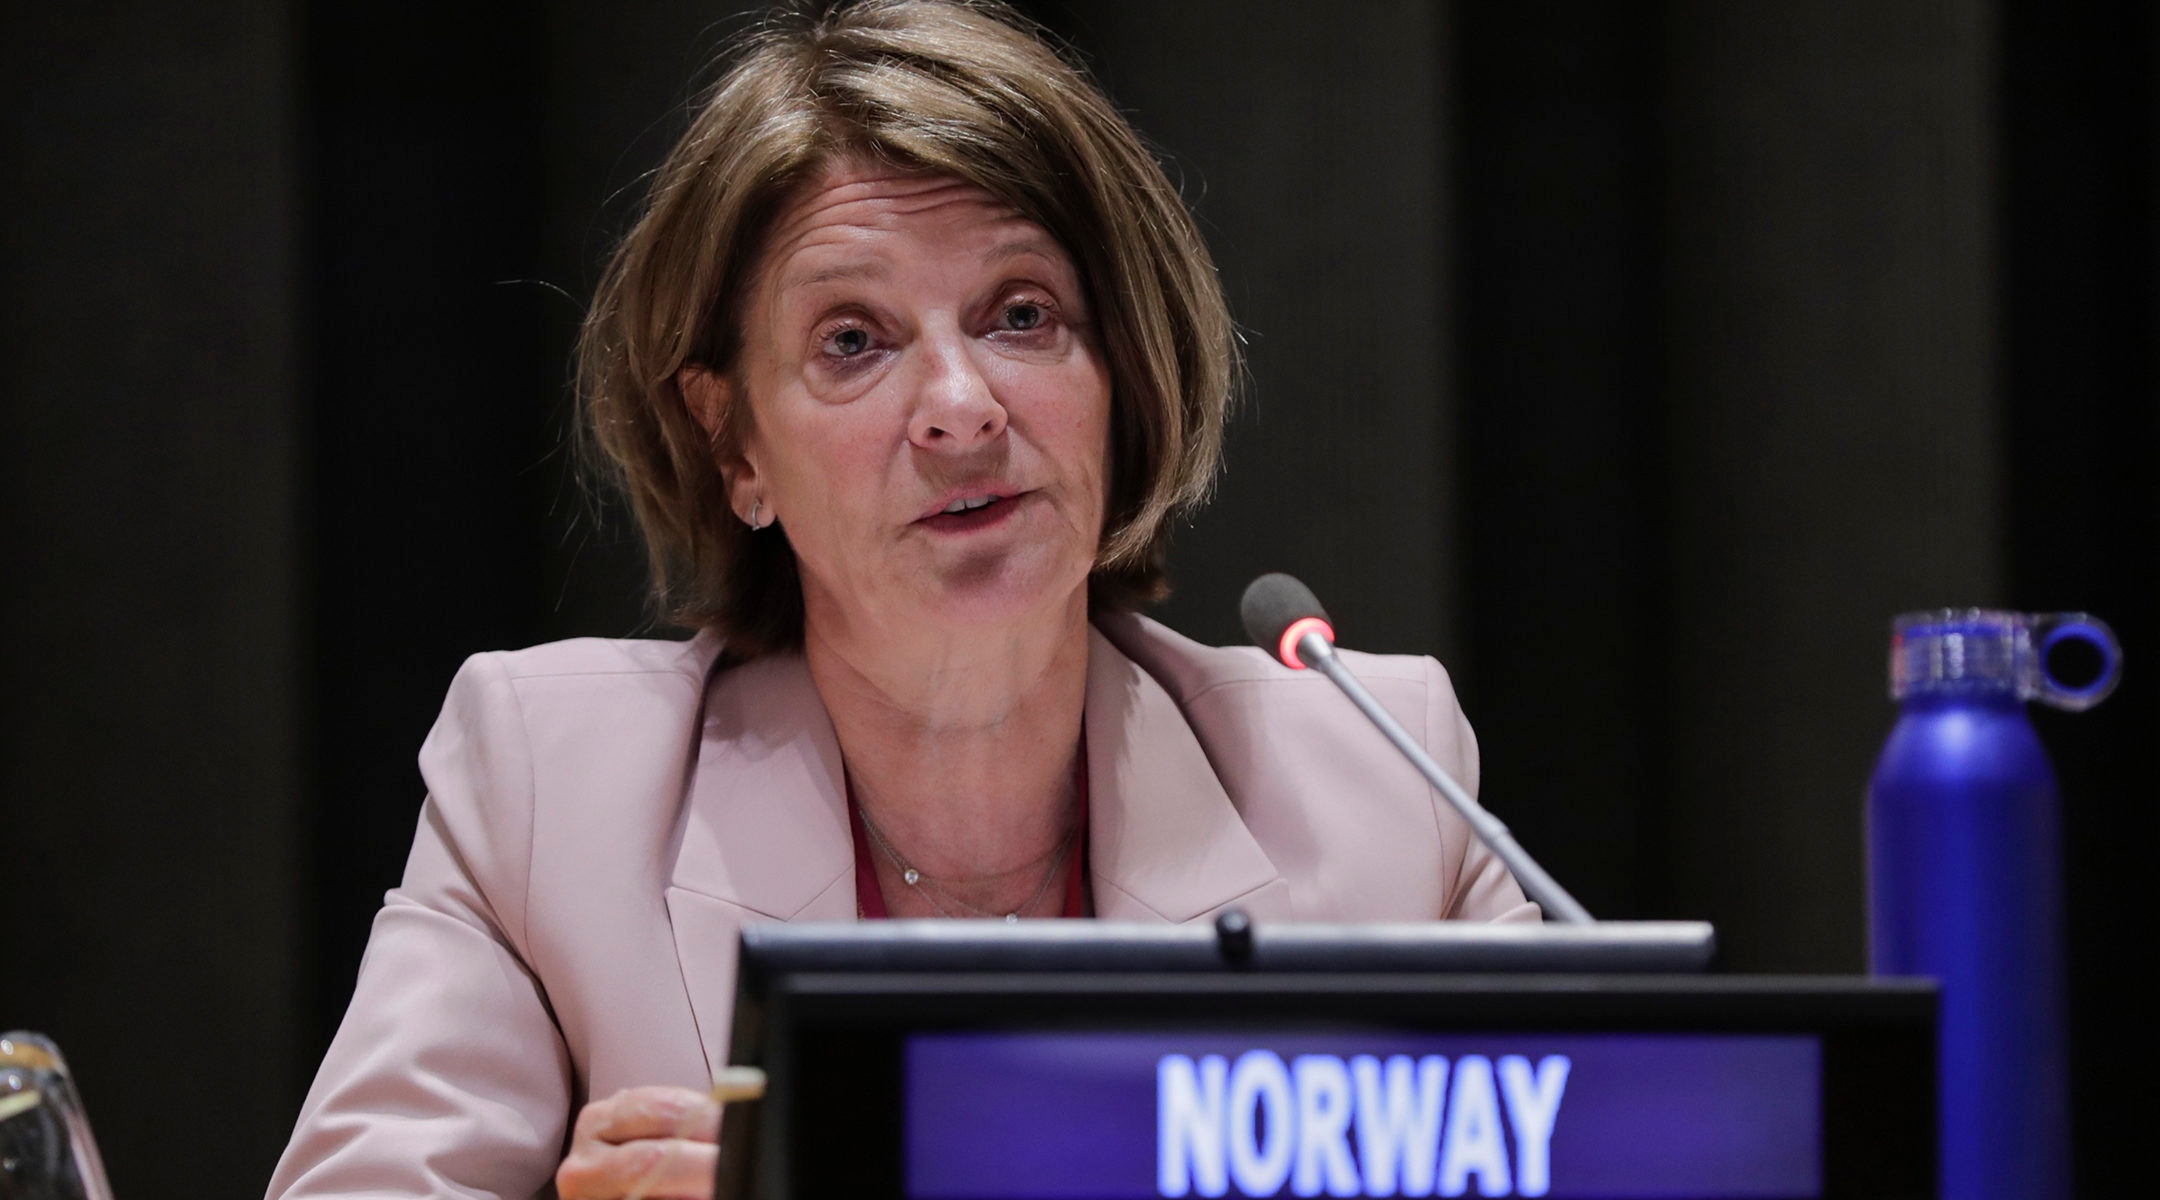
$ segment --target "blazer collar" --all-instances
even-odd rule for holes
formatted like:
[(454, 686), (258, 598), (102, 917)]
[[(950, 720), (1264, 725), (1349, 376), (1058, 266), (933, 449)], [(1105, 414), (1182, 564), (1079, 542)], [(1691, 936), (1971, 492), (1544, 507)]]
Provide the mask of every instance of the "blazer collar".
[(1162, 684), (1091, 627), (1085, 718), (1090, 787), (1090, 859), (1096, 916), (1105, 919), (1183, 922), (1238, 902), (1257, 916), (1288, 916), (1287, 885), (1243, 822), (1179, 705)]
[(719, 671), (708, 680), (696, 761), (690, 771), (682, 837), (671, 884), (728, 902), (768, 919), (850, 919), (855, 915), (853, 889), (833, 886), (852, 875), (853, 861), (842, 760), (833, 727), (800, 654), (769, 655)]
[[(842, 920), (854, 918), (853, 859), (842, 762), (836, 736), (801, 655), (774, 655), (720, 671), (708, 680), (698, 757), (689, 774), (682, 840), (670, 883), (772, 920)], [(1288, 886), (1240, 818), (1180, 707), (1160, 683), (1091, 627), (1085, 717), (1089, 775), (1090, 864), (1095, 913), (1105, 919), (1178, 922), (1199, 918), (1235, 903), (1262, 917), (1289, 917)]]

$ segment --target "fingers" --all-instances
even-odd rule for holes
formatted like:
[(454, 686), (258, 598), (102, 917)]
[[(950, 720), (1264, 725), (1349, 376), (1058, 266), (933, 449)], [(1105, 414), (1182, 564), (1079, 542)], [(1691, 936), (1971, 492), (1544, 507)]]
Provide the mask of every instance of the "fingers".
[(584, 1106), (577, 1120), (570, 1153), (557, 1172), (557, 1191), (562, 1200), (706, 1200), (711, 1194), (716, 1160), (720, 1107), (708, 1095), (680, 1087), (630, 1088)]
[(706, 1094), (683, 1088), (653, 1086), (625, 1089), (607, 1098), (590, 1103), (580, 1112), (572, 1143), (593, 1140), (617, 1144), (645, 1138), (680, 1138), (702, 1141), (717, 1141), (721, 1107)]
[(580, 1143), (559, 1168), (555, 1179), (560, 1200), (710, 1200), (717, 1161), (717, 1147), (711, 1143), (672, 1138), (639, 1140), (617, 1146), (599, 1142)]

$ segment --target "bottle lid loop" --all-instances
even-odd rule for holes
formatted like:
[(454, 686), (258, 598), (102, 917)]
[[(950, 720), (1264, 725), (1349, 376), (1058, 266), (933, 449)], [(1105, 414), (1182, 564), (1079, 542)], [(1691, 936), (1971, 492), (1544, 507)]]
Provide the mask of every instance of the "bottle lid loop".
[[(2108, 624), (2085, 613), (2027, 614), (1985, 609), (1945, 609), (1903, 614), (1895, 619), (1890, 658), (1891, 697), (1901, 700), (1914, 695), (2013, 695), (2020, 700), (2036, 700), (2061, 709), (2080, 712), (2097, 704), (2114, 690), (2121, 673), (2121, 647)], [(2088, 679), (2058, 677), (2058, 652), (2067, 648), (2098, 659), (2099, 667)]]

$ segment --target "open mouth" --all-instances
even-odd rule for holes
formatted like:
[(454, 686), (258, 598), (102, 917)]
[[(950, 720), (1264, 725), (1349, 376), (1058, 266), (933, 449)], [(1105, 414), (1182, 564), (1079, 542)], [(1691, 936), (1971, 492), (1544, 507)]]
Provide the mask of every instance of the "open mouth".
[(1028, 493), (1011, 496), (980, 495), (957, 498), (939, 512), (922, 519), (919, 523), (939, 531), (960, 532), (986, 528), (1002, 522)]

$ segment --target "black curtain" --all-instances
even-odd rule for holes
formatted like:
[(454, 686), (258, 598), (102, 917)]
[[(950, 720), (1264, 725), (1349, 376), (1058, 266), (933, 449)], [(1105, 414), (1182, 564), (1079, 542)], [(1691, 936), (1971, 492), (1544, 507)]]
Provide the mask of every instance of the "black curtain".
[(2083, 1196), (2140, 1195), (2149, 1155), (2143, 1142), (2160, 1111), (2149, 1084), (2160, 1064), (2149, 1030), (2152, 1007), (2145, 972), (2153, 967), (2160, 926), (2142, 878), (2160, 835), (2153, 748), (2160, 725), (2160, 681), (2152, 655), (2160, 629), (2160, 404), (2155, 403), (2156, 266), (2160, 266), (2160, 209), (2155, 208), (2155, 15), (2148, 5), (2018, 4), (2006, 7), (2000, 82), (2005, 326), (2003, 364), (2010, 398), (2007, 527), (2013, 602), (2036, 611), (2089, 610), (2111, 622), (2127, 648), (2124, 680), (2113, 698), (2083, 715), (2035, 708), (2035, 718), (2057, 767), (2064, 798), (2076, 1159)]
[(538, 283), (537, 256), (542, 218), (546, 30), (527, 5), (309, 7), (303, 28), (308, 274), (311, 349), (303, 406), (311, 428), (313, 665), (316, 751), (310, 854), (316, 936), (314, 1046), (326, 1045), (350, 993), (371, 917), (402, 868), (419, 809), (414, 756), (447, 680), (468, 653), (527, 643), (540, 636), (548, 490), (558, 466), (560, 346), (546, 338), (550, 294)]
[[(1265, 568), (1307, 574), (1361, 649), (1438, 654), (1453, 672), (1484, 749), (1486, 799), (1599, 915), (1712, 917), (1733, 969), (1848, 972), (1863, 968), (1861, 787), (1893, 713), (1881, 690), (1889, 618), (1899, 609), (1962, 603), (2093, 610), (2123, 633), (2130, 664), (2120, 693), (2087, 715), (2036, 713), (2066, 793), (2075, 1094), (2081, 1195), (2132, 1194), (2143, 1133), (2160, 1115), (2138, 984), (2156, 938), (2137, 884), (2155, 833), (2156, 480), (2154, 30), (2143, 7), (1999, 0), (1450, 4), (1038, 0), (1030, 9), (1075, 45), (1173, 161), (1216, 250), (1253, 358), (1252, 402), (1233, 429), (1221, 501), (1177, 538), (1172, 625), (1227, 642), (1238, 589)], [(0, 157), (23, 183), (0, 198), (0, 404), (5, 404), (11, 589), (0, 589), (0, 806), (36, 852), (0, 872), (0, 906), (59, 971), (0, 983), (0, 1025), (46, 1026), (69, 1042), (122, 1190), (259, 1188), (349, 990), (372, 911), (399, 874), (421, 797), (413, 755), (464, 655), (575, 634), (669, 636), (643, 608), (635, 540), (566, 460), (568, 351), (580, 307), (647, 171), (679, 131), (711, 50), (755, 5), (224, 5), (185, 21), (116, 1), (0, 10)], [(200, 1029), (259, 1044), (249, 1057), (191, 1048), (158, 1072), (156, 1029)]]
[(1619, 918), (1677, 911), (1657, 826), (1667, 819), (1669, 662), (1666, 591), (1672, 547), (1665, 534), (1668, 409), (1664, 395), (1662, 27), (1634, 7), (1579, 0), (1457, 7), (1453, 131), (1460, 218), (1455, 249), (1463, 453), (1459, 483), (1466, 515), (1460, 544), (1467, 574), (1465, 700), (1478, 728), (1494, 802), (1506, 799), (1514, 829), (1596, 915)]

